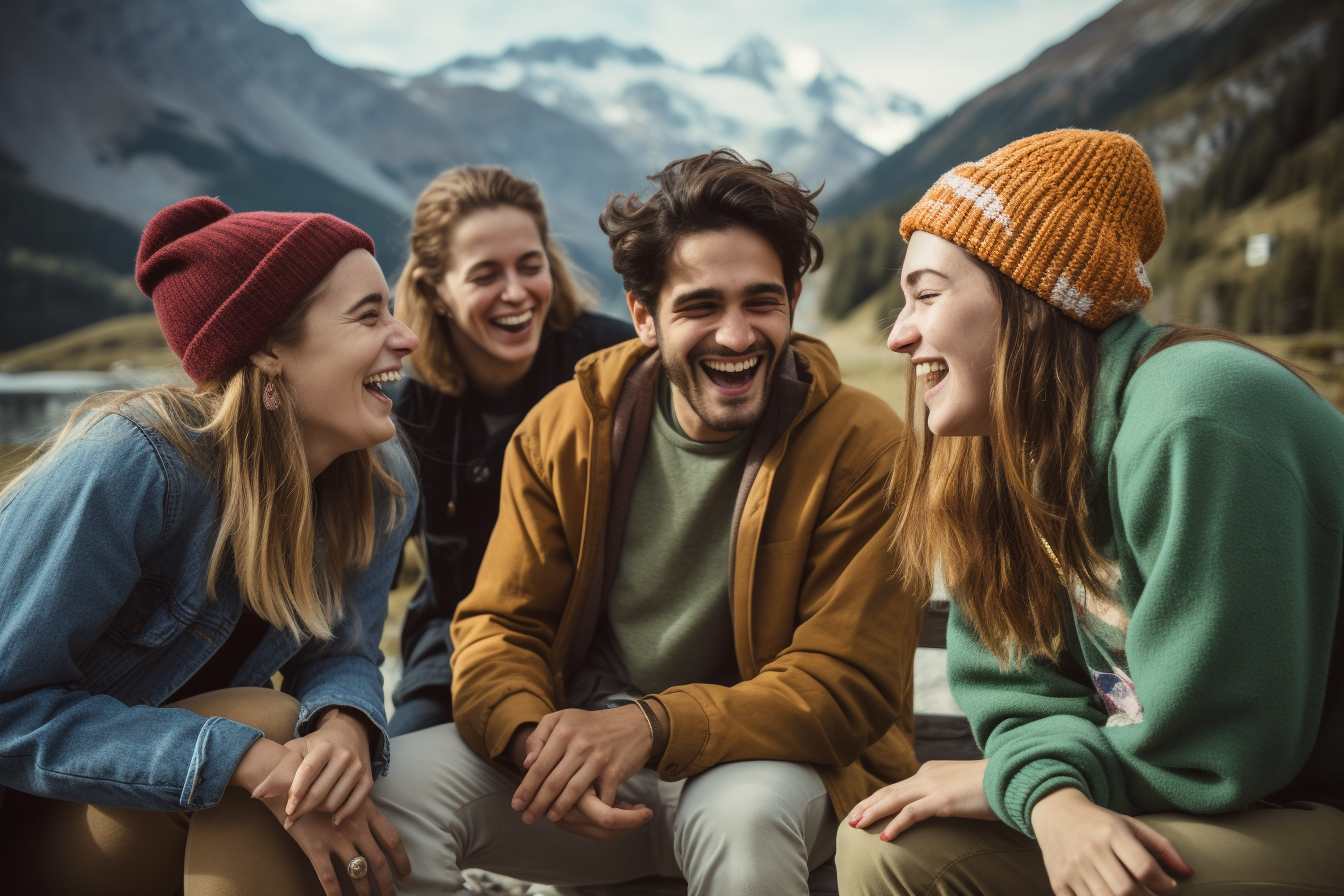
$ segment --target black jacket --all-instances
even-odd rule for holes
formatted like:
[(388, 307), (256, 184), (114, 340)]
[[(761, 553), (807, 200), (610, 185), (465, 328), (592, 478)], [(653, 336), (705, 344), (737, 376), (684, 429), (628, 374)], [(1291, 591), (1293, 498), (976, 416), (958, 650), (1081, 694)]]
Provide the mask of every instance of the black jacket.
[[(501, 469), (507, 444), (521, 418), (548, 392), (572, 378), (576, 362), (586, 355), (634, 337), (633, 327), (627, 322), (591, 313), (582, 315), (564, 332), (544, 327), (537, 353), (527, 375), (506, 395), (495, 399), (468, 390), (460, 399), (442, 393), (411, 377), (396, 400), (396, 416), (418, 459), (421, 488), (419, 527), (428, 568), (427, 581), (410, 602), (401, 636), (403, 675), (392, 697), (395, 705), (428, 692), (448, 701), (446, 689), (451, 684), (449, 624), (459, 601), (471, 591), (499, 510)], [(509, 418), (506, 425), (489, 435), (484, 415)]]

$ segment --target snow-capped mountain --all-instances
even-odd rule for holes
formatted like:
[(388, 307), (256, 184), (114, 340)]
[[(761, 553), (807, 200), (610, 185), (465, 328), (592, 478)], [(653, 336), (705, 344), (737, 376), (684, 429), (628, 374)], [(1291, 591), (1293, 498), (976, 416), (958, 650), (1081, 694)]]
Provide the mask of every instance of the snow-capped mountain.
[(602, 132), (617, 146), (652, 172), (673, 159), (727, 144), (751, 158), (763, 158), (814, 187), (824, 180), (834, 192), (879, 159), (911, 139), (928, 120), (919, 104), (897, 93), (862, 86), (811, 47), (780, 48), (764, 37), (753, 37), (738, 45), (721, 64), (701, 70), (687, 68), (647, 47), (624, 47), (598, 36), (584, 41), (554, 39), (513, 47), (494, 57), (468, 56), (457, 59), (427, 76), (402, 83), (412, 96), (442, 86), (476, 85), (519, 94)]

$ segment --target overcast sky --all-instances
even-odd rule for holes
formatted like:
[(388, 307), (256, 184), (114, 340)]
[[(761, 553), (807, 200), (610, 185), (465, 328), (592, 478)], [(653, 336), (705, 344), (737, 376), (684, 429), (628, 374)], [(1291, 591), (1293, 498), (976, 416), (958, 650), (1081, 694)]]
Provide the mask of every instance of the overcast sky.
[(658, 4), (636, 0), (474, 0), (243, 0), (260, 19), (305, 36), (319, 53), (342, 64), (373, 67), (402, 74), (418, 74), (465, 54), (494, 55), (511, 46), (546, 37), (583, 38), (602, 34), (624, 45), (648, 45), (673, 60), (694, 68), (720, 62), (736, 42), (759, 33), (782, 45), (811, 45), (865, 85), (890, 87), (920, 102), (932, 114), (942, 114), (1024, 65), (1044, 48), (1062, 39), (1115, 4), (1116, 0), (667, 0)]

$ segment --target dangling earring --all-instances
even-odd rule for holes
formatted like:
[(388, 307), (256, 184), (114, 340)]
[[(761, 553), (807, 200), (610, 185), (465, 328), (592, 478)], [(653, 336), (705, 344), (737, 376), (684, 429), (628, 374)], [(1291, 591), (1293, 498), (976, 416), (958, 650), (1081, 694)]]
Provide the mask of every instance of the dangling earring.
[(280, 408), (280, 400), (274, 382), (268, 382), (264, 388), (262, 400), (263, 407), (267, 410), (273, 412)]

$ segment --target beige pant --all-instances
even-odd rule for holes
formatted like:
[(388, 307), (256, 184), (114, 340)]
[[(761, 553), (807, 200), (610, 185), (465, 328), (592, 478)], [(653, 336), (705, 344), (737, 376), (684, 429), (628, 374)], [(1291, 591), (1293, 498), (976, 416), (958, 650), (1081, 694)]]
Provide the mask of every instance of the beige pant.
[[(16, 830), (16, 838), (0, 845), (0, 866), (15, 887), (3, 891), (111, 896), (160, 896), (184, 891), (184, 896), (285, 896), (323, 893), (310, 861), (267, 808), (239, 788), (229, 787), (219, 805), (192, 813), (111, 808), (35, 797), (9, 790), (4, 799), (5, 827)], [(269, 738), (282, 743), (292, 739), (300, 707), (294, 698), (266, 688), (236, 688), (202, 694), (174, 705), (208, 716), (222, 716), (259, 729)]]
[(655, 816), (647, 825), (609, 844), (562, 831), (545, 819), (526, 826), (509, 804), (519, 781), (473, 753), (451, 723), (393, 738), (391, 774), (375, 783), (373, 800), (402, 835), (413, 869), (413, 881), (397, 885), (401, 894), (453, 894), (464, 888), (460, 868), (478, 868), (539, 883), (567, 886), (608, 884), (655, 875), (687, 878), (690, 896), (807, 896), (809, 871), (833, 855), (836, 821), (827, 792), (816, 770), (807, 764), (764, 761), (726, 763), (680, 783), (663, 782), (649, 769), (639, 772), (619, 790), (620, 798), (652, 807)]
[[(1189, 878), (1177, 878), (1179, 891), (1217, 896), (1240, 893), (1249, 896), (1307, 896), (1311, 894), (1344, 894), (1344, 811), (1316, 803), (1294, 803), (1282, 808), (1266, 808), (1213, 816), (1169, 813), (1141, 816), (1141, 820), (1169, 839), (1196, 874)], [(996, 821), (934, 818), (918, 823), (889, 843), (878, 839), (886, 821), (877, 822), (861, 831), (842, 823), (837, 840), (837, 865), (841, 896), (1015, 896), (1019, 894), (1046, 896), (1052, 891), (1037, 842)]]

